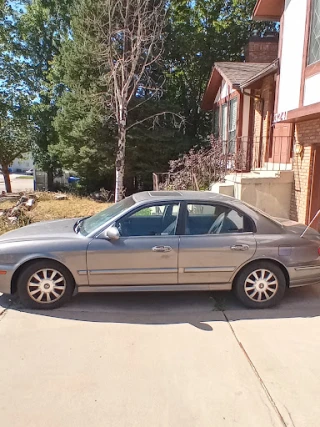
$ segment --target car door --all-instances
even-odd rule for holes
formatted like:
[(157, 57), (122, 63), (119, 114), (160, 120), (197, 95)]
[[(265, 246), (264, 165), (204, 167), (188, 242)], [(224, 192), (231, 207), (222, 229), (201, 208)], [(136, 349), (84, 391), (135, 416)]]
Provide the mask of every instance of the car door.
[(189, 203), (184, 206), (185, 212), (185, 235), (181, 236), (180, 241), (178, 266), (179, 266), (178, 284), (211, 284), (215, 286), (228, 283), (231, 279), (236, 269), (252, 258), (256, 250), (256, 242), (253, 233), (254, 224), (248, 217), (229, 206), (209, 203)]
[(163, 203), (161, 204), (149, 204), (139, 208), (117, 221), (115, 225), (120, 233), (120, 239), (113, 241), (106, 239), (103, 234), (98, 238), (94, 239), (88, 246), (87, 259), (89, 278), (89, 284), (93, 286), (114, 285), (173, 285), (178, 283), (178, 252), (179, 238), (175, 233), (178, 221), (179, 209), (179, 203)]

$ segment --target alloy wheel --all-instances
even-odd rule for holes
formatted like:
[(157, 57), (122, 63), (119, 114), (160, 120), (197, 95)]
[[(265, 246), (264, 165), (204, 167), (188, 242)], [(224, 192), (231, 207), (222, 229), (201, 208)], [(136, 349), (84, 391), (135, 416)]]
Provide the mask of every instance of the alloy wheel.
[(36, 302), (42, 304), (46, 304), (55, 302), (59, 300), (64, 294), (66, 290), (66, 281), (63, 275), (58, 271), (54, 269), (41, 269), (32, 275), (29, 280), (27, 286), (27, 290), (30, 297)]
[(244, 288), (246, 294), (252, 301), (257, 302), (264, 302), (269, 300), (274, 297), (278, 290), (279, 283), (277, 278), (274, 273), (266, 269), (257, 269), (249, 274), (245, 281)]

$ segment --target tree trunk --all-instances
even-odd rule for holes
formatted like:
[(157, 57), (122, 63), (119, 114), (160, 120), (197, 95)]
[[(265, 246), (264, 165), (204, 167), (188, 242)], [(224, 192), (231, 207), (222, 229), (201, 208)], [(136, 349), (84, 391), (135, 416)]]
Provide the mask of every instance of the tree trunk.
[(48, 191), (53, 191), (53, 169), (51, 168), (50, 167), (47, 171), (47, 179)]
[(12, 191), (10, 177), (8, 165), (2, 165), (2, 171), (4, 179), (6, 191), (8, 193), (12, 193)]
[(119, 131), (118, 144), (116, 159), (116, 175), (115, 198), (115, 202), (120, 201), (124, 196), (123, 192), (124, 188), (123, 184), (124, 180), (125, 162), (125, 156), (126, 134), (126, 129), (124, 125), (120, 123), (119, 127)]

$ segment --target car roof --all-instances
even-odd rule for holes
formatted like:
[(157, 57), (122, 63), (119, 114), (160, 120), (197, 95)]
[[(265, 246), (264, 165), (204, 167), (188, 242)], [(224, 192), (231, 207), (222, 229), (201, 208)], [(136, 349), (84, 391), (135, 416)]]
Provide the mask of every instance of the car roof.
[(176, 190), (174, 191), (148, 191), (137, 193), (133, 195), (135, 202), (165, 200), (175, 200), (214, 201), (225, 202), (229, 203), (237, 200), (232, 197), (216, 193), (209, 191), (194, 191)]

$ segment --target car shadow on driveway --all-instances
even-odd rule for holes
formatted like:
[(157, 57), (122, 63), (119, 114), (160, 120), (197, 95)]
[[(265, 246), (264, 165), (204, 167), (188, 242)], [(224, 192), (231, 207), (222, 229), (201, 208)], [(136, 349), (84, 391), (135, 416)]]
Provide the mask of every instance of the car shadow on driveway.
[(17, 298), (4, 295), (0, 296), (0, 312), (6, 309), (29, 313), (40, 316), (48, 316), (54, 318), (67, 319), (90, 322), (118, 323), (154, 325), (177, 324), (187, 323), (205, 331), (211, 331), (212, 327), (209, 323), (217, 321), (228, 321), (258, 319), (305, 318), (320, 316), (320, 286), (309, 287), (292, 289), (288, 290), (282, 303), (277, 307), (261, 310), (246, 309), (235, 298), (231, 292), (180, 292), (124, 293), (79, 294), (74, 297), (69, 304), (54, 310), (27, 310), (22, 307)]

